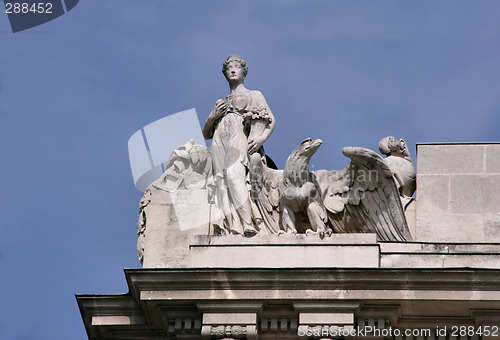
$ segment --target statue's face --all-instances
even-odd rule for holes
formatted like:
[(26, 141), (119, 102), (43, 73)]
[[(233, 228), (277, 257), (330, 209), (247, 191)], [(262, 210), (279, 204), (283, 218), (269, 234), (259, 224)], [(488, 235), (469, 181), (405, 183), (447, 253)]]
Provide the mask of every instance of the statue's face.
[(243, 82), (243, 81), (245, 77), (243, 69), (240, 63), (236, 61), (231, 61), (227, 66), (225, 73), (226, 79), (231, 82)]
[(401, 154), (405, 156), (409, 156), (409, 152), (408, 152), (406, 144), (404, 140), (403, 139), (399, 139), (399, 149)]

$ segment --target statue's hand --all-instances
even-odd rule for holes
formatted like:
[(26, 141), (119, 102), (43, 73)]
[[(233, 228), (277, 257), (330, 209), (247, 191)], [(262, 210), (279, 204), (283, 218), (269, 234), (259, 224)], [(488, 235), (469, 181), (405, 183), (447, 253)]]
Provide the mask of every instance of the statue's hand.
[(249, 140), (248, 143), (248, 154), (251, 155), (256, 152), (258, 151), (265, 141), (263, 138), (256, 138), (252, 140)]
[(226, 113), (227, 109), (227, 108), (223, 99), (218, 99), (215, 106), (210, 114), (214, 120), (215, 120), (221, 117)]

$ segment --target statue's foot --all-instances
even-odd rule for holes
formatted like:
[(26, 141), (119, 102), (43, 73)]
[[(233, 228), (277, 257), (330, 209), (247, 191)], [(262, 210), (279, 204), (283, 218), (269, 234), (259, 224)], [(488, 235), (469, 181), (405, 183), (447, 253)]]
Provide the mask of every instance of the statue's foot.
[(252, 237), (256, 235), (257, 234), (257, 230), (255, 228), (251, 227), (245, 227), (243, 232), (245, 237)]
[(280, 235), (286, 234), (287, 233), (283, 230), (279, 230), (277, 234)]

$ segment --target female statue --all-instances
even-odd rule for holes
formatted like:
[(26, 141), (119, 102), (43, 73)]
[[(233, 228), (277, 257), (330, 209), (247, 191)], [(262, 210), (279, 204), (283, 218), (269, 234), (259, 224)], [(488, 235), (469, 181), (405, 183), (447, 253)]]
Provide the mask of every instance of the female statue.
[(244, 87), (244, 80), (248, 70), (246, 62), (236, 55), (230, 55), (223, 64), (222, 71), (230, 86), (230, 94), (223, 99), (219, 99), (204, 125), (203, 134), (206, 139), (212, 139), (211, 151), (213, 162), (213, 170), (215, 181), (215, 195), (217, 207), (222, 210), (225, 217), (223, 225), (218, 225), (219, 232), (239, 234), (243, 233), (247, 236), (252, 236), (258, 232), (255, 226), (255, 221), (252, 215), (252, 205), (249, 194), (248, 168), (250, 155), (257, 153), (264, 157), (263, 143), (268, 139), (274, 129), (275, 123), (274, 117), (264, 97), (259, 91), (249, 90)]

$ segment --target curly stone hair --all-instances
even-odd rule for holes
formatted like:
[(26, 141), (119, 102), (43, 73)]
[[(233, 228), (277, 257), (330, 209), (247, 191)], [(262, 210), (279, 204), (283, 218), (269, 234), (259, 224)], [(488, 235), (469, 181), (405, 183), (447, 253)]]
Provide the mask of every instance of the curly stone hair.
[(232, 61), (234, 61), (238, 62), (241, 66), (243, 70), (244, 76), (246, 76), (248, 71), (248, 67), (246, 62), (238, 56), (236, 55), (230, 55), (224, 63), (223, 62), (222, 72), (225, 76), (225, 72), (229, 63)]
[(381, 153), (387, 156), (391, 156), (393, 152), (395, 152), (404, 156), (409, 156), (409, 153), (407, 149), (406, 142), (402, 139), (396, 138), (392, 136), (388, 136), (384, 138), (379, 142), (379, 149)]

